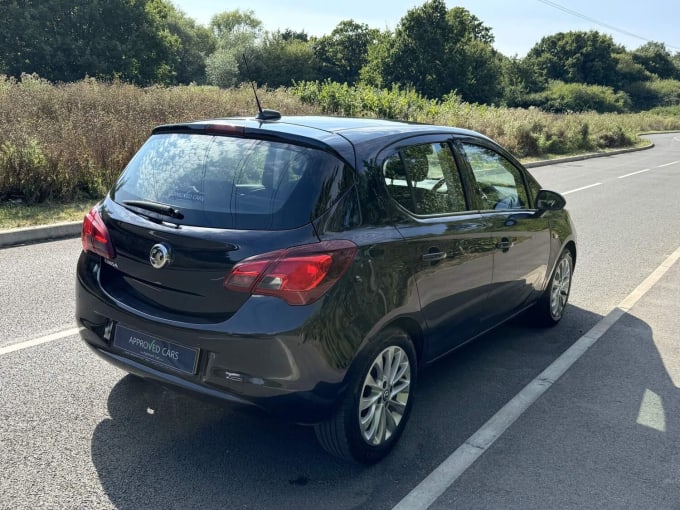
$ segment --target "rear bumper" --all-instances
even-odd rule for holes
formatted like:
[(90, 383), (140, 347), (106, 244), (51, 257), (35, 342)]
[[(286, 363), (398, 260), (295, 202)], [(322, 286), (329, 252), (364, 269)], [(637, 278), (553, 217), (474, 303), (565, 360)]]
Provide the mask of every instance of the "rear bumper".
[[(98, 262), (83, 254), (78, 265), (76, 288), (76, 318), (84, 341), (100, 357), (126, 371), (184, 391), (233, 403), (253, 405), (282, 418), (299, 423), (316, 423), (330, 415), (342, 393), (346, 369), (334, 367), (317, 343), (304, 332), (307, 321), (318, 311), (315, 306), (291, 307), (279, 299), (263, 296), (253, 297), (231, 318), (222, 323), (189, 325), (143, 315), (110, 298), (101, 288), (97, 280)], [(118, 323), (130, 329), (199, 351), (194, 374), (185, 374), (136, 356), (116, 347), (112, 342)], [(256, 327), (260, 331), (247, 331), (245, 326)]]
[(194, 382), (111, 351), (98, 348), (85, 338), (88, 334), (87, 330), (82, 330), (81, 334), (87, 346), (97, 355), (113, 365), (139, 377), (152, 380), (172, 389), (188, 394), (234, 405), (255, 406), (282, 419), (299, 423), (311, 424), (316, 423), (328, 417), (334, 408), (334, 400), (320, 397), (313, 392), (275, 392), (269, 397), (247, 395), (214, 388), (210, 386)]

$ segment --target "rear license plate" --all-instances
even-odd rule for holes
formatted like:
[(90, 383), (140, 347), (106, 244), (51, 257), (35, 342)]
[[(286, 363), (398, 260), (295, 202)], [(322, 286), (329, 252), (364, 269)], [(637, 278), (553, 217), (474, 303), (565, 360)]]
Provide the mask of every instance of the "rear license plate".
[(195, 374), (198, 356), (198, 349), (189, 348), (121, 326), (117, 324), (115, 331), (113, 345), (135, 356), (186, 374)]

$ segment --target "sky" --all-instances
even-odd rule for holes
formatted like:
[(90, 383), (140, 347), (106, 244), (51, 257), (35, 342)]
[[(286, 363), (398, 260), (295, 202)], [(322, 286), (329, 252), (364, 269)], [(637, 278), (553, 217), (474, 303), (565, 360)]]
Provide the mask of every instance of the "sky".
[[(663, 42), (671, 53), (680, 52), (680, 0), (648, 0), (641, 2), (628, 0), (447, 0), (447, 7), (464, 7), (492, 29), (495, 39), (495, 49), (506, 55), (523, 57), (542, 37), (560, 32), (579, 30), (595, 30), (612, 36), (615, 42), (633, 50), (648, 41)], [(395, 28), (401, 18), (411, 8), (422, 5), (424, 0), (195, 0), (171, 0), (177, 7), (201, 24), (207, 25), (214, 14), (235, 9), (252, 10), (268, 31), (291, 29), (304, 32), (311, 36), (321, 36), (330, 33), (340, 21), (350, 19), (382, 30)], [(577, 13), (567, 13), (555, 5)]]

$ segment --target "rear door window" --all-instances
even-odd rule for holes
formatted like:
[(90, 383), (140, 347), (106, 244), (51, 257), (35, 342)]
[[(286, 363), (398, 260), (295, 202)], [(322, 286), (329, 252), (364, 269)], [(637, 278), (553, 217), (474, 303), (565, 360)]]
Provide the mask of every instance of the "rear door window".
[(184, 216), (180, 223), (209, 227), (251, 229), (291, 229), (310, 222), (328, 209), (353, 182), (352, 170), (332, 155), (322, 151), (296, 145), (263, 140), (195, 134), (166, 134), (153, 135), (131, 161), (111, 193), (113, 199), (120, 203), (129, 200), (144, 200), (170, 205), (180, 210)]

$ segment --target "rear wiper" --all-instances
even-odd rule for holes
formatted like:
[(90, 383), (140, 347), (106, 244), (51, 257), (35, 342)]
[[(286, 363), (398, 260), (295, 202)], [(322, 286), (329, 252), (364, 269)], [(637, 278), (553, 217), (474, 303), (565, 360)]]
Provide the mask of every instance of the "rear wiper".
[(172, 206), (165, 204), (141, 200), (123, 200), (122, 204), (135, 207), (162, 214), (177, 219), (182, 219), (185, 217), (180, 210)]

